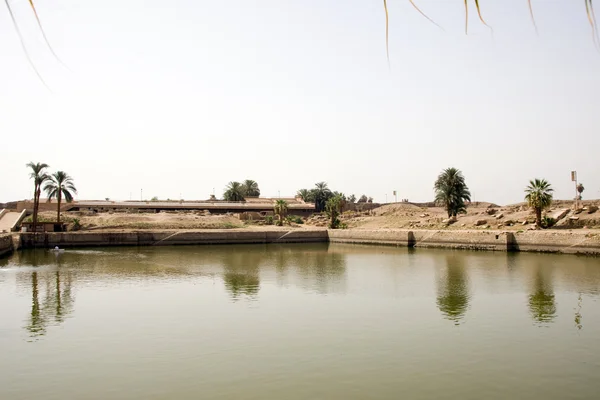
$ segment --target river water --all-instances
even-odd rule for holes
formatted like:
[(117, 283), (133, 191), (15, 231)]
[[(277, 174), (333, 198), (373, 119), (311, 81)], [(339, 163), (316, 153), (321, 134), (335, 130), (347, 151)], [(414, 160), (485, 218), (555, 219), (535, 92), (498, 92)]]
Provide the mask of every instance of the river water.
[(21, 252), (0, 261), (0, 399), (492, 399), (600, 399), (600, 259), (574, 256), (431, 250), (328, 244), (124, 248), (69, 250), (57, 255), (43, 250)]

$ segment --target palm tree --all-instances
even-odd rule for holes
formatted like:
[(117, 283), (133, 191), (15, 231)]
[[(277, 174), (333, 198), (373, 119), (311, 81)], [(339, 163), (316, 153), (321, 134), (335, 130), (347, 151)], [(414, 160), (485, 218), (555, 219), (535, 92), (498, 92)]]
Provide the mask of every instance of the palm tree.
[(57, 197), (57, 223), (60, 223), (60, 212), (61, 202), (63, 195), (67, 202), (73, 202), (73, 194), (78, 193), (73, 183), (73, 179), (64, 171), (57, 171), (49, 179), (44, 188), (48, 197), (48, 202), (50, 202), (52, 198)]
[(243, 183), (242, 185), (244, 190), (244, 195), (250, 197), (259, 197), (260, 195), (260, 190), (257, 182), (253, 180), (249, 179), (246, 179)]
[(525, 199), (529, 206), (533, 208), (536, 214), (536, 226), (540, 229), (542, 220), (542, 211), (551, 205), (553, 198), (553, 189), (549, 183), (544, 179), (537, 179), (530, 180), (530, 184), (526, 187), (525, 192), (526, 194)]
[(461, 171), (455, 168), (447, 168), (439, 175), (434, 185), (435, 195), (435, 202), (443, 205), (447, 211), (449, 218), (458, 216), (457, 214), (466, 212), (466, 208), (465, 201), (471, 201), (471, 195)]
[(278, 199), (275, 203), (274, 207), (274, 211), (276, 215), (278, 215), (279, 218), (278, 223), (279, 226), (283, 226), (283, 220), (288, 209), (288, 205), (286, 201), (281, 199)]
[(33, 232), (36, 232), (37, 222), (38, 216), (39, 200), (41, 192), (41, 185), (51, 177), (45, 173), (45, 169), (49, 167), (49, 165), (44, 163), (36, 163), (30, 162), (25, 165), (31, 169), (30, 178), (34, 180), (34, 199), (32, 223)]
[(324, 211), (326, 206), (327, 200), (329, 200), (333, 195), (332, 191), (328, 188), (327, 183), (323, 182), (315, 183), (315, 189), (313, 189), (313, 192), (315, 204), (315, 209), (318, 213)]
[(297, 196), (298, 196), (305, 202), (310, 203), (314, 202), (314, 195), (313, 191), (306, 189), (301, 189), (297, 191)]
[(343, 199), (339, 194), (327, 200), (326, 207), (326, 212), (330, 220), (330, 228), (335, 229), (339, 227), (340, 223), (339, 216), (341, 212), (343, 205)]
[(579, 196), (578, 200), (581, 200), (582, 198), (582, 193), (585, 189), (583, 185), (584, 184), (579, 183), (577, 186), (577, 190), (579, 194)]
[(223, 196), (225, 200), (230, 201), (244, 201), (244, 188), (242, 184), (235, 181), (231, 181), (227, 186)]

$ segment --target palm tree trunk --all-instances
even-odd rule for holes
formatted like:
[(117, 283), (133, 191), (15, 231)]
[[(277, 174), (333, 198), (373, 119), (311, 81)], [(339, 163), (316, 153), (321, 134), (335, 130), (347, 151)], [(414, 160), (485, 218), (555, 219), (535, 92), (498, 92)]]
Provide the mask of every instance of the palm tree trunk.
[(35, 185), (34, 194), (34, 204), (33, 211), (32, 224), (32, 228), (33, 232), (36, 232), (37, 223), (38, 205), (38, 195), (39, 189), (37, 184)]
[(58, 201), (57, 212), (57, 224), (60, 224), (60, 211), (62, 192), (60, 186), (59, 188), (57, 200)]
[(542, 215), (542, 209), (540, 208), (536, 208), (536, 226), (539, 228), (541, 228), (541, 222), (542, 218), (541, 213)]

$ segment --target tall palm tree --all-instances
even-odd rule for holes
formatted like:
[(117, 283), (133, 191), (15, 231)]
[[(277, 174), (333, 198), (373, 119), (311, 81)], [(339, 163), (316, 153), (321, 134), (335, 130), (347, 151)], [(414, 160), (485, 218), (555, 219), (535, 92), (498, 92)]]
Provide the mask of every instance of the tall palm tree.
[(314, 202), (314, 193), (311, 191), (307, 189), (301, 189), (297, 191), (297, 196), (298, 196), (305, 202)]
[(235, 181), (231, 181), (227, 186), (223, 196), (225, 200), (230, 201), (244, 201), (244, 188), (242, 184)]
[(327, 183), (323, 182), (317, 182), (313, 190), (315, 205), (315, 211), (320, 212), (325, 211), (327, 200), (334, 196), (332, 192), (328, 187)]
[(536, 226), (541, 228), (542, 214), (543, 209), (547, 208), (551, 205), (553, 198), (553, 189), (549, 183), (544, 179), (537, 179), (530, 180), (530, 184), (526, 187), (525, 192), (526, 194), (525, 199), (529, 206), (533, 208), (536, 214)]
[(57, 199), (57, 223), (60, 223), (60, 212), (61, 202), (63, 195), (67, 202), (73, 202), (73, 195), (78, 192), (73, 183), (73, 179), (64, 171), (56, 171), (49, 179), (44, 188), (47, 194), (49, 203), (55, 196)]
[(244, 191), (244, 195), (250, 197), (259, 197), (260, 195), (260, 190), (257, 182), (253, 180), (249, 179), (246, 179), (242, 184)]
[(44, 171), (50, 166), (48, 164), (42, 163), (37, 163), (29, 162), (26, 166), (31, 169), (30, 178), (34, 180), (34, 202), (33, 209), (32, 224), (33, 232), (37, 232), (36, 231), (38, 216), (39, 201), (41, 192), (41, 187), (44, 182), (51, 177)]
[(466, 212), (466, 208), (465, 201), (471, 201), (471, 195), (461, 171), (455, 168), (447, 168), (439, 175), (434, 185), (435, 195), (435, 202), (443, 205), (447, 211), (449, 217), (456, 217), (457, 214)]
[(274, 209), (274, 213), (279, 216), (278, 224), (279, 226), (283, 226), (283, 219), (284, 219), (288, 209), (288, 204), (285, 200), (279, 199), (275, 202)]

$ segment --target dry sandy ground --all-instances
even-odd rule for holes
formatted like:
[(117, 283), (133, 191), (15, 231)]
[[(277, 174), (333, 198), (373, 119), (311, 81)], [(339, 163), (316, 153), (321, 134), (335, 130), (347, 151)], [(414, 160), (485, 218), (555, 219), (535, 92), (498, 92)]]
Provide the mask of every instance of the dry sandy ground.
[[(448, 218), (444, 209), (439, 207), (421, 207), (410, 204), (395, 203), (383, 206), (373, 210), (369, 213), (345, 213), (342, 219), (351, 229), (453, 229), (460, 230), (485, 229), (524, 230), (533, 227), (535, 219), (534, 213), (524, 203), (506, 206), (499, 206), (489, 203), (476, 203), (468, 207), (466, 214), (460, 215), (454, 224), (448, 225), (442, 221)], [(584, 210), (578, 213), (572, 211), (573, 201), (556, 201), (546, 214), (552, 216), (564, 215), (558, 222), (554, 229), (595, 228), (600, 228), (600, 210), (589, 214), (589, 210), (600, 205), (600, 200), (583, 201)]]
[[(486, 229), (525, 230), (533, 228), (534, 214), (524, 203), (506, 206), (499, 206), (489, 203), (478, 202), (468, 207), (467, 214), (460, 215), (454, 224), (448, 225), (443, 221), (447, 219), (447, 213), (440, 207), (424, 207), (403, 203), (396, 203), (383, 206), (368, 212), (346, 212), (341, 219), (351, 229), (444, 229), (461, 230)], [(129, 230), (152, 229), (156, 230), (181, 229), (191, 230), (202, 229), (233, 229), (270, 230), (291, 229), (288, 225), (282, 227), (252, 224), (247, 224), (232, 215), (203, 215), (199, 213), (104, 213), (94, 214), (75, 212), (64, 212), (62, 218), (71, 228), (75, 219), (79, 220), (83, 230)], [(568, 229), (581, 228), (600, 229), (600, 211), (589, 213), (593, 206), (600, 206), (600, 200), (583, 201), (584, 210), (576, 214), (572, 209), (573, 201), (556, 201), (546, 213), (551, 216), (565, 214), (558, 222), (554, 229)], [(325, 228), (327, 224), (326, 216), (312, 216), (304, 225), (292, 225), (295, 229), (316, 228)], [(46, 220), (55, 220), (56, 214), (52, 212), (41, 212), (40, 217)]]

